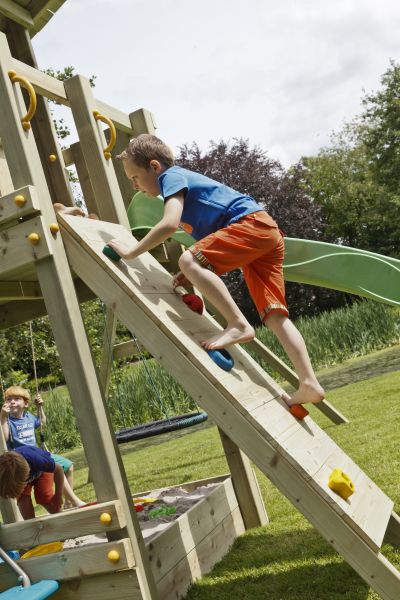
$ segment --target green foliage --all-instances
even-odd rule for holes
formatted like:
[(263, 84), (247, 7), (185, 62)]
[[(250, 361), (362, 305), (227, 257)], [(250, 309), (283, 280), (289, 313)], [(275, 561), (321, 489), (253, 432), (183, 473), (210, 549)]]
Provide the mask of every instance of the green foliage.
[(44, 408), (47, 419), (47, 424), (45, 430), (45, 435), (46, 443), (51, 451), (57, 453), (80, 445), (80, 436), (77, 428), (72, 406), (67, 390), (64, 388), (52, 389), (50, 387), (48, 393), (43, 395), (45, 402)]
[(390, 67), (382, 77), (381, 88), (378, 92), (365, 95), (363, 102), (364, 112), (344, 127), (342, 131), (332, 136), (331, 145), (321, 150), (316, 157), (303, 158), (301, 166), (305, 192), (321, 207), (326, 223), (325, 233), (327, 241), (337, 242), (390, 256), (399, 256), (400, 235), (400, 66), (392, 61)]
[[(400, 310), (367, 300), (357, 302), (348, 307), (325, 312), (311, 319), (302, 317), (296, 321), (296, 325), (304, 337), (314, 368), (318, 369), (339, 364), (349, 358), (362, 355), (400, 342)], [(276, 354), (286, 361), (287, 359), (281, 346), (273, 334), (266, 327), (260, 327), (256, 332), (258, 338)], [(262, 365), (267, 369), (266, 365)]]

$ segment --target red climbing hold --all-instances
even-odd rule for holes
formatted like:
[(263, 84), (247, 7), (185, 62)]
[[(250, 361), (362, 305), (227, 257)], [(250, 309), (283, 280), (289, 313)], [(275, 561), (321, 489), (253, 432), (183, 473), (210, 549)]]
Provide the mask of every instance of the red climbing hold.
[(182, 296), (182, 299), (185, 304), (193, 311), (199, 313), (197, 314), (201, 314), (203, 313), (204, 305), (203, 301), (199, 296), (195, 294), (191, 294), (187, 293)]

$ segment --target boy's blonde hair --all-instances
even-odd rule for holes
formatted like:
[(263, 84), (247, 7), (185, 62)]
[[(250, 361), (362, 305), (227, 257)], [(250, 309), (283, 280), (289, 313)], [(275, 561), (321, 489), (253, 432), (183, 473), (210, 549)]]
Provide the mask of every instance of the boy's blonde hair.
[(132, 139), (126, 149), (121, 154), (116, 157), (119, 159), (127, 159), (131, 160), (139, 167), (149, 168), (151, 160), (157, 160), (164, 166), (168, 168), (174, 165), (174, 156), (170, 147), (161, 140), (155, 136), (150, 134), (141, 134), (137, 137)]
[(7, 499), (11, 499), (18, 498), (22, 493), (27, 484), (30, 468), (28, 463), (22, 455), (14, 451), (8, 451), (0, 455), (0, 497)]
[(5, 390), (4, 395), (4, 401), (5, 401), (10, 397), (20, 397), (24, 398), (27, 403), (31, 400), (30, 391), (20, 386), (11, 386)]

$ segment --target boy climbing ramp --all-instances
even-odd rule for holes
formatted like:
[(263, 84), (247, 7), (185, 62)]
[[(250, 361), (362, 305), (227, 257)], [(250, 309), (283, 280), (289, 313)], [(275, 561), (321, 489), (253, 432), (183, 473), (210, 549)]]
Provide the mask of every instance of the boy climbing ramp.
[(255, 200), (205, 176), (174, 165), (174, 157), (169, 147), (156, 136), (143, 134), (132, 140), (121, 156), (125, 172), (135, 188), (145, 193), (151, 198), (161, 194), (164, 199), (164, 216), (141, 241), (127, 245), (115, 239), (107, 243), (118, 255), (127, 260), (132, 259), (164, 242), (180, 226), (197, 240), (195, 244), (183, 253), (179, 261), (180, 272), (174, 277), (173, 287), (190, 282), (212, 303), (225, 319), (227, 324), (224, 331), (209, 339), (202, 340), (201, 345), (208, 350), (226, 348), (233, 344), (248, 342), (254, 338), (255, 332), (234, 301), (220, 276), (236, 268), (242, 268), (245, 280), (263, 323), (274, 332), (292, 362), (299, 377), (299, 388), (291, 397), (286, 394), (282, 397), (289, 405), (320, 402), (324, 397), (324, 392), (314, 373), (305, 343), (299, 331), (289, 319), (284, 290), (283, 270), (284, 244), (282, 235), (276, 223)]

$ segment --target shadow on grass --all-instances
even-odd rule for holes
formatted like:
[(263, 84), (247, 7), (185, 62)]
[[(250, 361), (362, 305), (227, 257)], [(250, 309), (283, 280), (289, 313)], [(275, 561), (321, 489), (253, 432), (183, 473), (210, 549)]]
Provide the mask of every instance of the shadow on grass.
[(202, 581), (192, 586), (185, 600), (263, 600), (267, 598), (271, 600), (366, 600), (369, 593), (369, 587), (341, 557), (312, 529), (297, 530), (282, 534), (273, 533), (267, 528), (258, 528), (237, 539), (228, 555), (215, 566), (211, 574), (204, 577)]

